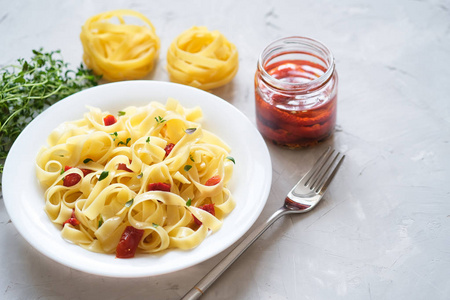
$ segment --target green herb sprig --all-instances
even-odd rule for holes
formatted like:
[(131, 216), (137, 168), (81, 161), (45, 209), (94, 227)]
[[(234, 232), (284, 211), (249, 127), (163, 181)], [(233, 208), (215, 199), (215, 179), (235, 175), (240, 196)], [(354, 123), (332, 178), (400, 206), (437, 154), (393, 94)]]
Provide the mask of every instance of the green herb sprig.
[(62, 99), (81, 90), (97, 85), (100, 77), (93, 74), (91, 70), (86, 69), (82, 64), (75, 70), (69, 69), (69, 65), (63, 61), (60, 50), (45, 52), (41, 49), (32, 51), (33, 55), (30, 60), (18, 59), (18, 65), (11, 65), (0, 68), (0, 173), (3, 173), (3, 163), (13, 143), (24, 128), (40, 113), (49, 106)]
[(161, 124), (167, 121), (160, 116), (156, 116), (158, 117), (155, 117), (155, 119), (158, 124)]

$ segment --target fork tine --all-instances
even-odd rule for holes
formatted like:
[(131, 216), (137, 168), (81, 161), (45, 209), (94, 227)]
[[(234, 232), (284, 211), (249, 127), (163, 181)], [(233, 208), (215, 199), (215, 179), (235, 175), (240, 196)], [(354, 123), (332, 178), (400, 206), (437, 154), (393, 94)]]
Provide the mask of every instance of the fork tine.
[(320, 187), (320, 183), (324, 176), (328, 171), (330, 167), (333, 163), (333, 153), (334, 155), (335, 151), (333, 148), (326, 156), (321, 164), (320, 168), (316, 174), (315, 175), (314, 180), (309, 187), (313, 190), (315, 190), (319, 185)]
[(304, 185), (310, 187), (310, 189), (314, 189), (318, 180), (322, 177), (324, 167), (327, 165), (330, 157), (334, 152), (335, 150), (330, 147), (328, 147), (328, 148), (324, 154), (319, 159), (313, 167), (315, 170), (311, 177)]
[(341, 165), (345, 157), (345, 155), (344, 155), (339, 152), (338, 152), (329, 164), (326, 170), (322, 173), (320, 178), (319, 183), (316, 187), (312, 188), (316, 191), (315, 192), (320, 194), (324, 193), (330, 183), (334, 177)]
[(300, 181), (300, 182), (304, 182), (305, 187), (306, 186), (310, 186), (311, 181), (315, 179), (317, 175), (320, 171), (323, 166), (323, 162), (321, 161), (328, 159), (326, 158), (330, 153), (331, 147), (328, 147), (326, 151), (322, 154), (321, 155), (314, 165), (303, 177)]

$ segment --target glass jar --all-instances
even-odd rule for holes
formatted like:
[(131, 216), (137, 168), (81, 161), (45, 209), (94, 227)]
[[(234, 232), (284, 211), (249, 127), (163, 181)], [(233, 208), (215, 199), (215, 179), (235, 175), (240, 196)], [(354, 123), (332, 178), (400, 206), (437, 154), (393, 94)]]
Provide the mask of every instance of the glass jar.
[(264, 49), (259, 58), (255, 78), (255, 101), (257, 128), (266, 139), (270, 140), (275, 144), (291, 148), (308, 147), (326, 139), (334, 132), (336, 117), (338, 78), (332, 53), (321, 43), (310, 38), (294, 36), (280, 39), (273, 42)]

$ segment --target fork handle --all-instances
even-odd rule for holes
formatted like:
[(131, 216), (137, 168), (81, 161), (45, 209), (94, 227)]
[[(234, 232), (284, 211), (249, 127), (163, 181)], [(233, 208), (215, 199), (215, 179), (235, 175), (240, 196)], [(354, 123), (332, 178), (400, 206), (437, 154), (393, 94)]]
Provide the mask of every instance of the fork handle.
[(246, 251), (249, 246), (253, 244), (272, 224), (282, 216), (292, 211), (284, 207), (281, 207), (265, 222), (256, 228), (222, 260), (208, 273), (187, 293), (180, 300), (191, 300), (198, 299), (206, 290), (208, 288), (221, 276), (223, 272), (235, 262), (238, 257)]

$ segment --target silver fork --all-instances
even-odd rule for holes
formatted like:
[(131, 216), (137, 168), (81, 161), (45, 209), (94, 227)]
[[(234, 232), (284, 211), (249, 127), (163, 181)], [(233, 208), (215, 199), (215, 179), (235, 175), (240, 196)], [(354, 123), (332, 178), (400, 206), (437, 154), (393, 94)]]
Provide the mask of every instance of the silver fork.
[(223, 272), (262, 234), (277, 220), (282, 216), (292, 213), (304, 213), (310, 211), (318, 204), (334, 176), (337, 172), (345, 156), (329, 147), (320, 157), (314, 165), (311, 170), (306, 173), (287, 195), (283, 206), (274, 213), (266, 222), (262, 224), (253, 231), (237, 246), (185, 295), (181, 300), (189, 300), (198, 299), (213, 282), (220, 277)]

